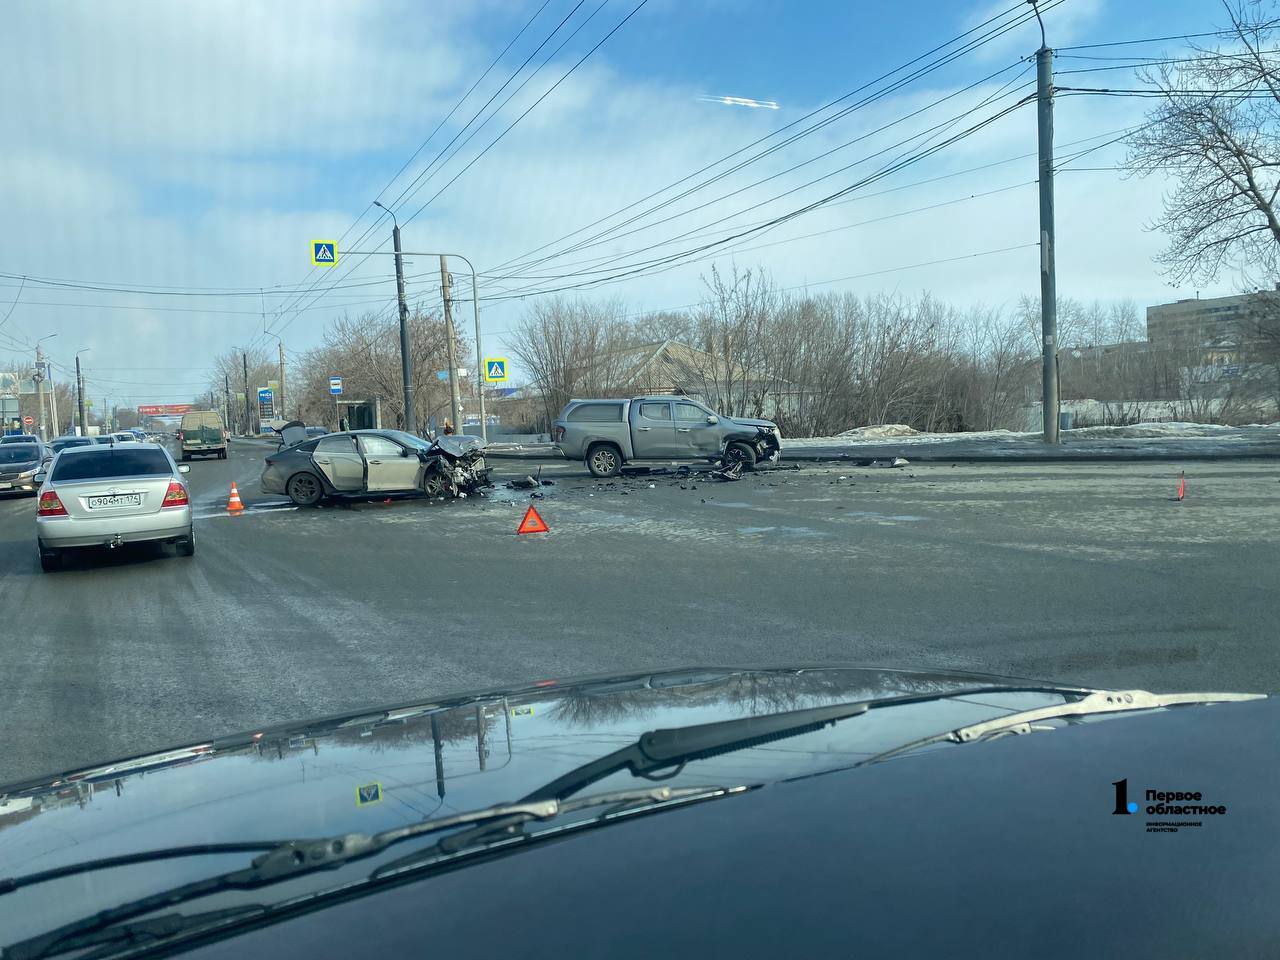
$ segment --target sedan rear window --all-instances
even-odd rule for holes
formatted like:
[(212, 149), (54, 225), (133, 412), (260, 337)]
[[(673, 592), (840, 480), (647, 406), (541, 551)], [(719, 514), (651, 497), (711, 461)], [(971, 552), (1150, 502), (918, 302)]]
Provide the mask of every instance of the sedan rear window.
[(76, 451), (68, 451), (59, 458), (51, 478), (53, 482), (61, 482), (105, 478), (157, 475), (173, 473), (170, 463), (162, 449), (113, 447), (109, 449), (87, 451), (83, 453)]
[(615, 403), (592, 403), (579, 405), (570, 411), (567, 417), (568, 421), (603, 421), (620, 422), (622, 418), (622, 405)]

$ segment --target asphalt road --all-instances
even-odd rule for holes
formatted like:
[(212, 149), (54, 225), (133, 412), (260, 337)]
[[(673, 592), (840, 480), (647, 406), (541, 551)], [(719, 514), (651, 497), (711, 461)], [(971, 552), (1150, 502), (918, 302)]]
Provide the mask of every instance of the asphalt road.
[[(295, 511), (256, 491), (265, 446), (237, 442), (228, 460), (195, 462), (190, 477), (197, 513), (198, 552), (193, 559), (141, 548), (78, 557), (57, 574), (40, 573), (33, 541), (32, 499), (0, 500), (0, 608), (6, 624), (0, 650), (0, 783), (276, 721), (535, 678), (693, 664), (850, 662), (915, 667), (952, 667), (1100, 685), (1263, 691), (1280, 689), (1277, 618), (1280, 608), (1280, 468), (1268, 461), (1186, 462), (1188, 499), (1173, 502), (1177, 464), (921, 465), (898, 471), (815, 465), (724, 483), (659, 476), (600, 484), (565, 462), (544, 465), (542, 476), (557, 479), (536, 504), (552, 530), (547, 535), (514, 536), (530, 494), (500, 488), (489, 498), (450, 502), (401, 501)], [(236, 517), (224, 513), (232, 478), (250, 509)], [(508, 477), (534, 468), (528, 462), (503, 462), (497, 469)]]

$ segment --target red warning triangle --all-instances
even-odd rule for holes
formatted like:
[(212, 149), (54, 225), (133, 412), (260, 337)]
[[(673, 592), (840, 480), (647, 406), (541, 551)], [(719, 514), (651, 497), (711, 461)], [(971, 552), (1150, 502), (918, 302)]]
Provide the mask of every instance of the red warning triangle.
[(549, 532), (549, 529), (541, 517), (531, 504), (526, 512), (517, 530), (517, 534), (523, 534)]

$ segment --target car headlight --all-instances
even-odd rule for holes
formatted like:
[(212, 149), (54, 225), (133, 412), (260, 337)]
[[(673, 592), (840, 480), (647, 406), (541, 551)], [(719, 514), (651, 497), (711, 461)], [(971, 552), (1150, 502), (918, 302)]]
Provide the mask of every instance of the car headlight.
[(34, 467), (31, 469), (23, 472), (18, 475), (20, 479), (27, 479), (34, 478), (35, 474), (40, 471), (38, 467)]

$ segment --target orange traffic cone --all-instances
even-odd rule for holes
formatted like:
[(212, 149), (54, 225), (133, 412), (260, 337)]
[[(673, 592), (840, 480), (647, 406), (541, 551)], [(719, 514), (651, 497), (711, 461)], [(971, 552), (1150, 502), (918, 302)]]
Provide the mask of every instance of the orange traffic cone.
[(230, 495), (227, 507), (227, 512), (232, 514), (241, 512), (245, 509), (237, 490), (236, 484), (232, 482)]
[(1177, 491), (1177, 500), (1180, 501), (1184, 500), (1186, 491), (1185, 478), (1185, 474), (1180, 471), (1179, 481)]

